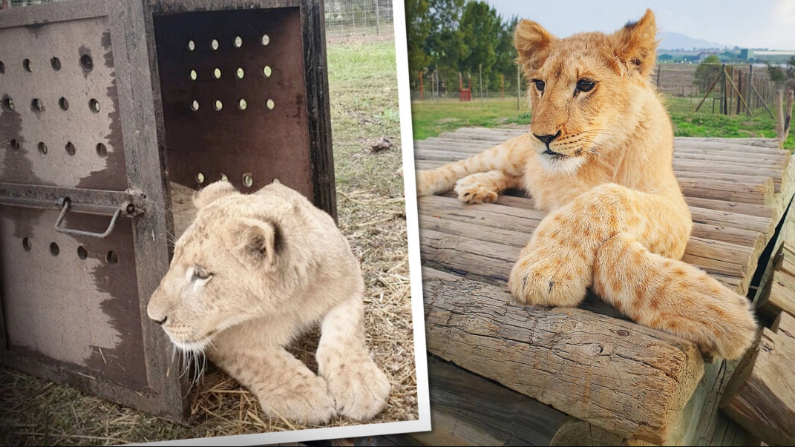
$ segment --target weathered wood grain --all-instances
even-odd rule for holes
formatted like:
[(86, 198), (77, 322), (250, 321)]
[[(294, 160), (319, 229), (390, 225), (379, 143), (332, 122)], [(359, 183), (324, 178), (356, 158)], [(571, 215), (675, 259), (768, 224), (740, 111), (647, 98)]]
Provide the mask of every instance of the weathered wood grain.
[(579, 309), (523, 307), (513, 304), (506, 289), (456, 277), (426, 268), (423, 272), (428, 348), (434, 354), (473, 372), (493, 379), (512, 389), (625, 438), (664, 444), (703, 373), (703, 364), (700, 353), (694, 344), (661, 332)]
[(595, 426), (587, 422), (574, 418), (570, 418), (566, 423), (562, 425), (549, 444), (551, 446), (643, 446), (654, 445), (643, 441), (633, 440), (627, 440), (616, 434)]
[(791, 369), (795, 361), (795, 339), (782, 334), (778, 334), (768, 329), (763, 329), (760, 342), (757, 349), (749, 353), (736, 370), (721, 401), (721, 409), (729, 416), (768, 445), (795, 445), (795, 370)]

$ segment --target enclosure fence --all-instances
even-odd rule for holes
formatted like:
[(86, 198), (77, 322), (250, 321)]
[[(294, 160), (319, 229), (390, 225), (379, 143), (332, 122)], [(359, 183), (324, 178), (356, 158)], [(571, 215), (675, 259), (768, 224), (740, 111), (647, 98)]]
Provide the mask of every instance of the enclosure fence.
[[(658, 64), (650, 80), (664, 96), (692, 99), (694, 108), (704, 99), (699, 111), (729, 115), (745, 114), (768, 113), (767, 109), (772, 110), (776, 91), (781, 87), (770, 81), (766, 65), (733, 64), (705, 64), (708, 68), (705, 76), (696, 79), (697, 64)], [(509, 74), (481, 74), (482, 71), (464, 72), (432, 68), (411, 73), (411, 96), (413, 101), (441, 101), (476, 102), (502, 100), (520, 103), (526, 98), (527, 82), (519, 71)]]
[[(324, 3), (326, 32), (327, 36), (360, 36), (381, 35), (390, 36), (394, 35), (393, 18), (393, 0), (326, 0)], [(0, 7), (19, 7), (55, 3), (69, 0), (0, 0)]]

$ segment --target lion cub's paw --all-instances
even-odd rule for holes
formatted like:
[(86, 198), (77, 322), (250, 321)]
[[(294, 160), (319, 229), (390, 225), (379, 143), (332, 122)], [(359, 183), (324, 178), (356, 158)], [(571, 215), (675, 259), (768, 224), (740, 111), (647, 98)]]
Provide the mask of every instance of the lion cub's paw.
[(328, 383), (329, 391), (336, 401), (336, 409), (339, 414), (358, 421), (366, 421), (371, 419), (381, 412), (386, 406), (391, 387), (386, 376), (368, 356), (357, 359), (347, 359), (339, 362), (329, 369), (326, 375)]
[(498, 198), (498, 194), (494, 189), (493, 181), (488, 180), (483, 174), (473, 174), (459, 180), (456, 184), (454, 188), (459, 200), (468, 203), (492, 203), (496, 202)]
[(591, 279), (585, 274), (588, 270), (580, 269), (579, 275), (574, 273), (578, 271), (578, 267), (553, 256), (541, 257), (530, 255), (519, 259), (512, 269), (509, 279), (509, 287), (513, 296), (519, 303), (540, 306), (558, 306), (573, 307), (578, 305), (584, 298)]
[(434, 180), (435, 175), (433, 171), (417, 170), (415, 174), (416, 176), (416, 184), (417, 196), (426, 196), (434, 194)]
[(757, 324), (750, 301), (746, 297), (739, 295), (714, 281), (715, 286), (719, 287), (720, 292), (716, 294), (712, 291), (701, 290), (701, 284), (693, 285), (688, 289), (695, 305), (690, 306), (691, 314), (699, 314), (703, 323), (695, 327), (695, 340), (703, 351), (715, 357), (721, 357), (728, 360), (734, 360), (740, 358), (753, 343), (757, 335)]
[(334, 399), (328, 390), (326, 381), (321, 377), (316, 376), (294, 388), (284, 390), (277, 394), (271, 394), (265, 399), (260, 399), (263, 410), (267, 414), (284, 418), (299, 423), (313, 425), (326, 423), (336, 415)]

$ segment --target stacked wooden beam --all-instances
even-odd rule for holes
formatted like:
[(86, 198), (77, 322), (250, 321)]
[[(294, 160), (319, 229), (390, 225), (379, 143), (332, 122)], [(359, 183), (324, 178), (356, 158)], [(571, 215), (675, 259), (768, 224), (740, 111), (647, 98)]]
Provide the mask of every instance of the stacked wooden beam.
[[(464, 205), (451, 195), (419, 198), (419, 208), (428, 348), (432, 355), (455, 364), (460, 375), (474, 373), (495, 381), (530, 400), (546, 404), (535, 409), (546, 417), (557, 410), (633, 444), (644, 441), (656, 444), (686, 443), (743, 445), (754, 442), (753, 435), (718, 411), (718, 401), (735, 367), (732, 362), (705, 363), (694, 344), (633, 323), (592, 295), (579, 309), (543, 309), (513, 305), (505, 284), (520, 250), (545, 214), (534, 209), (531, 197), (505, 195), (494, 204)], [(698, 266), (742, 294), (747, 293), (761, 256), (795, 191), (795, 176), (788, 152), (776, 148), (777, 142), (768, 140), (676, 139), (674, 164), (696, 224), (684, 260)], [(415, 143), (416, 169), (428, 169), (472, 155), (526, 132), (522, 130), (463, 129)], [(432, 444), (435, 431), (425, 435), (423, 441)], [(473, 415), (456, 414), (458, 422)], [(555, 430), (572, 429), (561, 422)], [(487, 428), (479, 427), (485, 434), (492, 435)]]

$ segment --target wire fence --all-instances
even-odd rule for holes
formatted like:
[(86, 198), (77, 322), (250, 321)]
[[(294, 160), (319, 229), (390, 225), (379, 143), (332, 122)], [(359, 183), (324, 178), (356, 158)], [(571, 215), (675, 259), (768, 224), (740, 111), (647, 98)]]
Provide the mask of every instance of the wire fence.
[[(331, 36), (357, 36), (380, 35), (390, 36), (394, 35), (393, 15), (393, 0), (324, 0), (326, 35)], [(69, 0), (0, 0), (0, 7), (20, 7), (54, 3)]]
[(355, 36), (378, 35), (394, 35), (393, 18), (393, 5), (392, 0), (324, 0), (326, 35), (331, 36)]
[[(669, 97), (688, 98), (696, 105), (703, 99), (700, 110), (712, 113), (735, 115), (750, 111), (755, 114), (761, 108), (763, 113), (772, 109), (777, 87), (768, 77), (766, 65), (741, 65), (707, 64), (704, 75), (696, 76), (697, 64), (659, 64), (650, 79), (660, 92)], [(413, 73), (411, 84), (411, 96), (413, 101), (447, 101), (470, 102), (502, 100), (520, 103), (527, 97), (527, 82), (518, 70), (513, 75), (495, 74), (480, 76), (480, 72), (454, 72), (430, 69)]]

